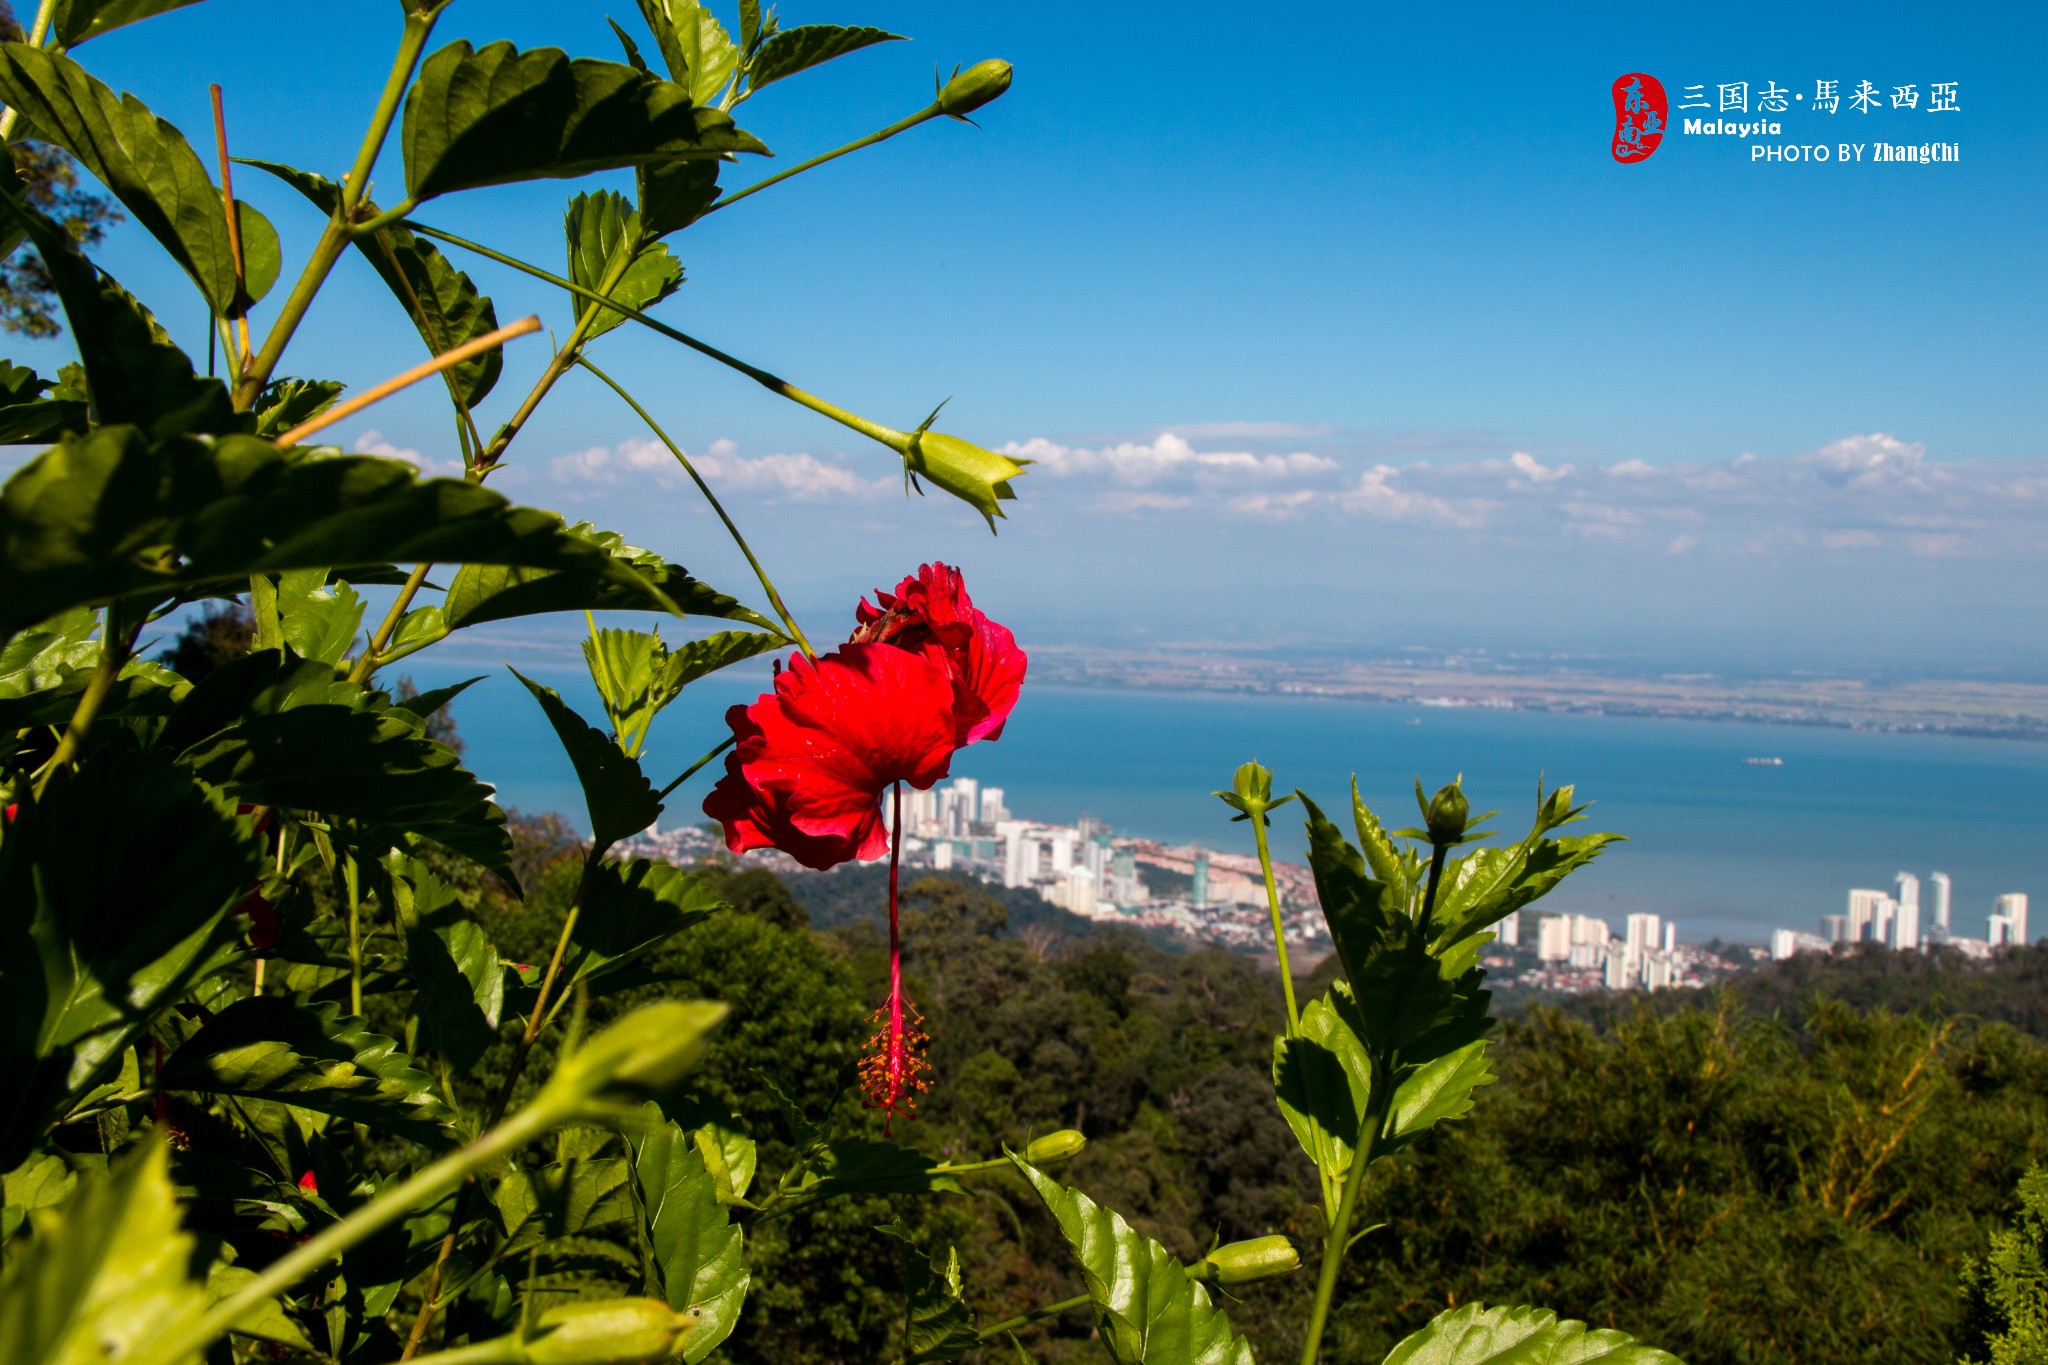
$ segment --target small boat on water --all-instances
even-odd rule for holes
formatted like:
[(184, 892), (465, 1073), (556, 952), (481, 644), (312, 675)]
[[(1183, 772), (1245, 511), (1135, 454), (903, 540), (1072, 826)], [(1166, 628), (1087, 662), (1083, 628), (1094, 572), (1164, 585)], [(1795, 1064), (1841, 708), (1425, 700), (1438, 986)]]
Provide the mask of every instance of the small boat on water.
[(1771, 767), (1782, 767), (1784, 763), (1783, 757), (1769, 756), (1746, 757), (1742, 762), (1748, 766)]

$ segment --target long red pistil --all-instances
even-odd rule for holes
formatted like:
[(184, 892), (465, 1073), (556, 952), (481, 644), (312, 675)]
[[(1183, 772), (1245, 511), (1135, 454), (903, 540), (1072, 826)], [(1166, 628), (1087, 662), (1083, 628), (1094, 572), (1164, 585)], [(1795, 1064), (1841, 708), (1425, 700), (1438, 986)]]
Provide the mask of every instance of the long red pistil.
[(921, 1030), (922, 1017), (903, 992), (902, 981), (898, 893), (901, 838), (901, 782), (892, 786), (892, 820), (888, 900), (889, 922), (890, 986), (886, 1002), (871, 1018), (880, 1026), (869, 1040), (858, 1068), (866, 1106), (885, 1111), (885, 1136), (896, 1116), (912, 1117), (916, 1094), (930, 1087), (923, 1074), (930, 1068), (923, 1051), (928, 1040)]

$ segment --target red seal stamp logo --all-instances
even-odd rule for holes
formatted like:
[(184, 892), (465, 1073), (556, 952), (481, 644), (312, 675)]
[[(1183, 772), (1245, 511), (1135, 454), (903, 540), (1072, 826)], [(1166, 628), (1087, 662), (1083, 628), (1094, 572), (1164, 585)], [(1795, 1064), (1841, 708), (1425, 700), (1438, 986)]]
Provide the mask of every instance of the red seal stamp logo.
[(1637, 72), (1623, 75), (1614, 81), (1611, 90), (1615, 114), (1615, 126), (1611, 149), (1615, 161), (1625, 164), (1642, 162), (1654, 153), (1667, 129), (1668, 105), (1665, 91), (1657, 77)]

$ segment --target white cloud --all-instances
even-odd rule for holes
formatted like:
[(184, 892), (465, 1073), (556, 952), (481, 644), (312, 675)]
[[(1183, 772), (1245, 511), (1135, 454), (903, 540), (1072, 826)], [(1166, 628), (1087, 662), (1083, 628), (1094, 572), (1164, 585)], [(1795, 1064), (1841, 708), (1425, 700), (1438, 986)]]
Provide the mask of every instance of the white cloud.
[(1526, 452), (1518, 451), (1511, 454), (1509, 462), (1513, 468), (1530, 480), (1537, 483), (1552, 482), (1569, 477), (1575, 470), (1569, 463), (1554, 467), (1546, 467)]
[(1128, 441), (1096, 447), (1071, 446), (1040, 437), (1005, 445), (1004, 453), (1038, 462), (1038, 469), (1055, 477), (1106, 476), (1129, 486), (1145, 486), (1178, 478), (1190, 478), (1209, 487), (1230, 482), (1293, 479), (1336, 471), (1338, 464), (1327, 457), (1304, 451), (1281, 454), (1259, 454), (1242, 450), (1197, 451), (1183, 435), (1169, 430), (1148, 441)]
[(415, 465), (425, 477), (463, 478), (465, 471), (462, 459), (436, 460), (415, 449), (397, 446), (385, 440), (381, 432), (375, 429), (368, 429), (361, 433), (354, 442), (354, 452), (402, 460)]
[[(731, 440), (714, 440), (705, 452), (689, 457), (693, 466), (716, 491), (752, 494), (768, 498), (804, 501), (872, 497), (895, 486), (890, 477), (866, 478), (855, 468), (802, 453), (744, 457)], [(559, 483), (574, 486), (652, 486), (668, 489), (691, 487), (687, 474), (666, 447), (649, 440), (629, 440), (614, 446), (597, 446), (559, 456), (550, 463), (550, 475)]]

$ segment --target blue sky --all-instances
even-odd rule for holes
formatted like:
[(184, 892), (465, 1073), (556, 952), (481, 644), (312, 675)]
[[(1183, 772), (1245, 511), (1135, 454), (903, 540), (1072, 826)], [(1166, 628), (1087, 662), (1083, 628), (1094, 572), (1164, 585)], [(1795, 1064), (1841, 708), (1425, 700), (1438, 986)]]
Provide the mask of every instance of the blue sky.
[[(869, 22), (915, 37), (771, 89), (740, 115), (788, 163), (889, 122), (929, 98), (933, 68), (995, 55), (1017, 63), (1016, 88), (973, 127), (933, 125), (718, 214), (674, 243), (690, 277), (664, 317), (875, 419), (906, 427), (950, 394), (943, 428), (1039, 457), (996, 540), (964, 508), (902, 500), (888, 453), (628, 326), (595, 352), (714, 473), (802, 611), (838, 616), (859, 592), (935, 555), (962, 562), (985, 605), (1041, 638), (1193, 639), (1591, 651), (1689, 667), (2048, 672), (2048, 615), (2037, 588), (2048, 540), (2048, 126), (2038, 62), (2048, 18), (2038, 6), (1713, 6), (1644, 13), (1611, 9), (1168, 6), (1073, 9), (793, 0), (784, 21)], [(84, 48), (86, 64), (205, 142), (207, 81), (225, 83), (235, 151), (333, 172), (348, 160), (388, 58), (397, 5), (286, 6), (210, 0)], [(504, 492), (617, 527), (740, 593), (745, 569), (614, 399), (580, 376), (564, 384), (514, 450)], [(1643, 165), (1611, 161), (1609, 82), (1631, 69), (1657, 74), (1677, 104), (1688, 85), (1881, 86), (1886, 108), (1822, 114), (1796, 103), (1773, 139), (1670, 136)], [(418, 342), (366, 270), (351, 263), (321, 302), (286, 368), (367, 384), (418, 359)], [(560, 262), (559, 209), (576, 186), (548, 182), (435, 202), (420, 217), (547, 264)], [(615, 55), (603, 7), (457, 0), (438, 33)], [(424, 388), (340, 429), (349, 443), (446, 460), (450, 426)], [(1756, 164), (1749, 144), (1937, 141), (1962, 146), (1955, 165)], [(184, 337), (197, 338), (195, 298), (131, 226), (103, 258)], [(540, 287), (476, 262), (502, 317), (567, 312)], [(303, 253), (318, 223), (247, 170), (237, 181)], [(527, 340), (492, 403), (508, 412), (545, 356)], [(53, 368), (60, 348), (15, 342), (14, 358)], [(1957, 112), (1927, 111), (1936, 81), (1957, 83)], [(1898, 85), (1915, 85), (1920, 109), (1889, 107)]]

